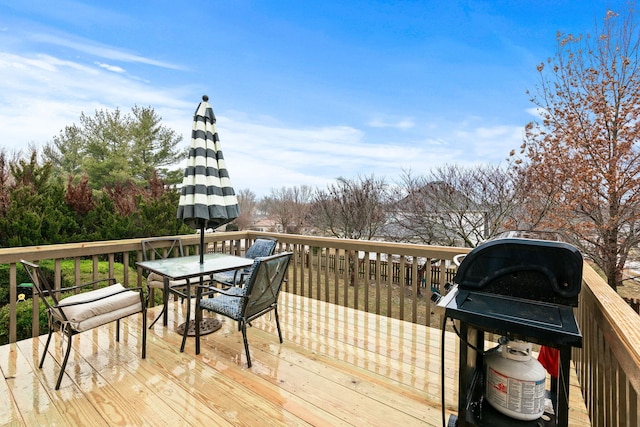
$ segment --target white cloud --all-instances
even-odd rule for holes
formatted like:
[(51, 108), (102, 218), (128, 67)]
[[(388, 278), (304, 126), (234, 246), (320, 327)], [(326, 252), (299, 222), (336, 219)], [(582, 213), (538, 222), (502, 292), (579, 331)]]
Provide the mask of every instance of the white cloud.
[(520, 146), (523, 140), (524, 130), (524, 126), (515, 126), (497, 125), (499, 126), (488, 127), (482, 126), (466, 130), (460, 130), (456, 132), (456, 136), (458, 143), (472, 150), (477, 159), (485, 163), (490, 162), (500, 162), (507, 158), (510, 151)]
[(119, 108), (127, 110), (134, 105), (152, 105), (162, 117), (170, 121), (175, 117), (178, 111), (184, 111), (183, 120), (189, 121), (194, 107), (189, 103), (181, 101), (183, 89), (177, 88), (162, 91), (144, 84), (121, 73), (114, 73), (103, 69), (61, 59), (48, 55), (28, 54), (22, 55), (0, 52), (0, 69), (2, 69), (2, 79), (0, 83), (0, 135), (3, 142), (2, 146), (10, 151), (24, 148), (28, 142), (39, 146), (48, 141), (66, 126), (77, 122), (81, 113), (91, 114), (97, 109), (112, 109)]
[(542, 108), (538, 107), (536, 107), (527, 109), (525, 111), (536, 119), (542, 119), (546, 110)]
[(270, 189), (303, 184), (324, 187), (329, 182), (340, 176), (354, 177), (360, 170), (386, 164), (389, 160), (388, 151), (362, 143), (363, 132), (350, 127), (341, 126), (301, 129), (258, 124), (247, 121), (240, 121), (219, 116), (217, 129), (221, 139), (222, 149), (234, 183), (239, 188), (250, 188), (258, 194), (268, 194)]
[(125, 70), (122, 68), (118, 66), (111, 65), (99, 62), (95, 62), (95, 64), (102, 68), (107, 70), (110, 71), (118, 73), (125, 73)]
[[(400, 118), (385, 130), (383, 126), (358, 128), (352, 125), (330, 125), (314, 127), (292, 124), (282, 124), (277, 117), (252, 116), (244, 112), (220, 111), (217, 124), (223, 151), (233, 184), (237, 189), (248, 188), (260, 196), (267, 195), (272, 188), (306, 185), (323, 188), (338, 177), (352, 178), (361, 175), (373, 175), (384, 178), (390, 183), (396, 181), (405, 169), (420, 174), (439, 165), (456, 163), (465, 164), (504, 160), (511, 148), (520, 146), (522, 129), (508, 126), (480, 126), (477, 119), (462, 120), (457, 123)], [(136, 79), (106, 61), (88, 65), (47, 55), (6, 53), (0, 52), (0, 68), (4, 77), (0, 82), (0, 134), (4, 148), (10, 151), (25, 148), (30, 143), (39, 146), (49, 141), (66, 126), (77, 123), (81, 113), (92, 114), (97, 109), (128, 109), (134, 105), (152, 106), (161, 117), (164, 125), (183, 135), (185, 149), (189, 145), (192, 116), (199, 99), (185, 101), (195, 92), (193, 87), (159, 88)]]
[(375, 128), (393, 128), (400, 129), (404, 130), (413, 128), (415, 125), (413, 118), (404, 118), (394, 122), (390, 122), (378, 119), (374, 119), (368, 122), (368, 126)]
[(140, 63), (165, 68), (177, 70), (184, 69), (178, 65), (156, 60), (131, 53), (112, 47), (79, 38), (73, 40), (67, 37), (61, 37), (50, 34), (44, 34), (36, 33), (31, 36), (32, 40), (39, 43), (46, 43), (69, 48), (77, 51), (112, 60), (134, 63)]

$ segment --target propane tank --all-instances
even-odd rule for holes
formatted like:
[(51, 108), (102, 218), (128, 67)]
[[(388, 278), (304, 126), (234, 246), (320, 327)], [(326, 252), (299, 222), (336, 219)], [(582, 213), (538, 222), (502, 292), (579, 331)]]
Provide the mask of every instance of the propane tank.
[(536, 420), (544, 414), (544, 406), (546, 370), (538, 361), (531, 357), (531, 343), (520, 341), (509, 341), (502, 343), (498, 350), (485, 356), (485, 398), (497, 410), (510, 417), (521, 420)]

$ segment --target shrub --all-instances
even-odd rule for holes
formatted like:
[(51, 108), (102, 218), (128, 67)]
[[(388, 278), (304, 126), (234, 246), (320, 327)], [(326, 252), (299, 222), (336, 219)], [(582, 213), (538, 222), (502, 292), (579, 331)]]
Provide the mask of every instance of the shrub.
[[(29, 339), (32, 335), (32, 299), (27, 300), (16, 305), (16, 330), (17, 340)], [(9, 344), (9, 304), (0, 308), (0, 345)], [(48, 320), (44, 303), (41, 299), (39, 302), (39, 334), (48, 333)]]
[[(3, 306), (9, 303), (9, 264), (2, 264), (0, 267), (0, 306)], [(16, 278), (18, 284), (22, 283), (31, 282), (27, 274), (20, 264), (16, 269)]]

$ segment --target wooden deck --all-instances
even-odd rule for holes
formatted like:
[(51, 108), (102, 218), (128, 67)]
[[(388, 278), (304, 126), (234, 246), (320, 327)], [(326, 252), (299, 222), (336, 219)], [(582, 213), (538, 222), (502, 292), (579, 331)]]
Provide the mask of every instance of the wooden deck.
[[(350, 425), (388, 426), (441, 425), (440, 374), (440, 330), (425, 327), (284, 293), (281, 297), (281, 322), (285, 343), (279, 345), (274, 322), (266, 316), (256, 322), (247, 332), (254, 366), (247, 370), (241, 335), (232, 321), (224, 320), (222, 330), (203, 337), (201, 354), (195, 357), (193, 339), (189, 339), (184, 353), (179, 353), (180, 337), (173, 329), (182, 317), (182, 305), (171, 303), (168, 328), (157, 324), (148, 334), (147, 359), (140, 359), (139, 323), (132, 319), (124, 324), (120, 343), (115, 342), (114, 324), (74, 337), (74, 347), (60, 391), (54, 390), (60, 359), (60, 334), (56, 335), (43, 369), (36, 369), (44, 339), (31, 339), (0, 347), (0, 425), (167, 426)], [(446, 333), (445, 392), (447, 418), (457, 405), (457, 337)], [(574, 374), (571, 387), (570, 426), (590, 426)], [(158, 307), (148, 313), (150, 319), (154, 318)]]

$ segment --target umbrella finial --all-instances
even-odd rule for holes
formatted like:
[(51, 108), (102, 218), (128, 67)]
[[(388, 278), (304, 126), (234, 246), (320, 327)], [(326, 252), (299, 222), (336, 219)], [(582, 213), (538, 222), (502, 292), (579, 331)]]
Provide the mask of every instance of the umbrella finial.
[(203, 95), (202, 98), (203, 101), (206, 102), (210, 99), (209, 98), (207, 95)]

